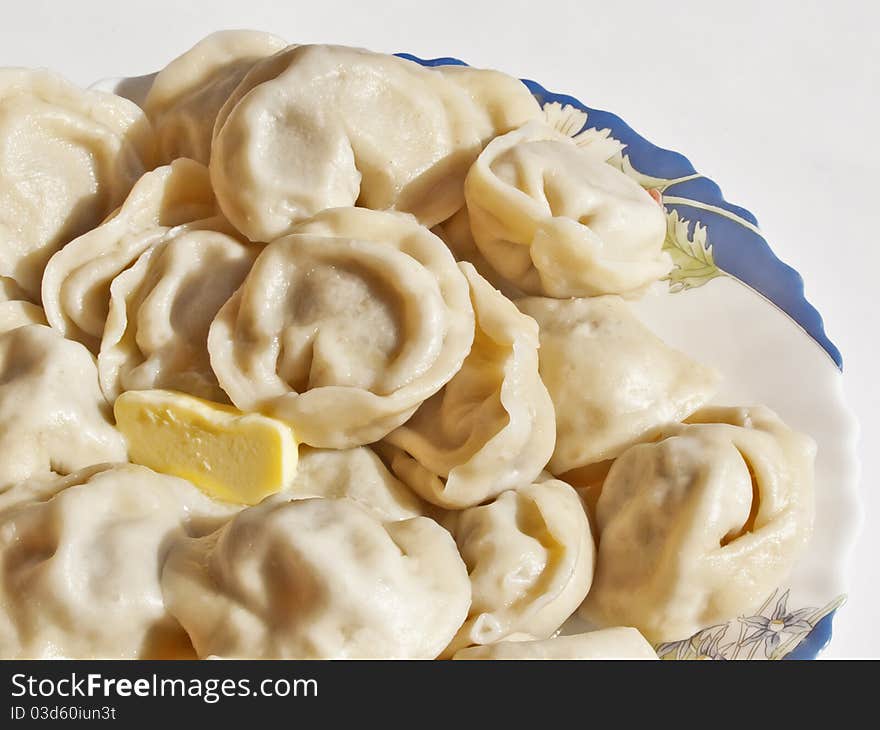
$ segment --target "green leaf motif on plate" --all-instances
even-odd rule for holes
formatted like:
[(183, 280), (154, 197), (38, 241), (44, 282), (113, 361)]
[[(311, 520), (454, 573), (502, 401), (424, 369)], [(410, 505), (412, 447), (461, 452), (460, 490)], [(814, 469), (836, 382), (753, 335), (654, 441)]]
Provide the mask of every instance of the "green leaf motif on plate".
[(677, 292), (702, 286), (714, 278), (726, 275), (715, 264), (711, 245), (707, 240), (707, 228), (698, 222), (693, 222), (693, 233), (689, 235), (690, 222), (679, 216), (677, 211), (673, 210), (667, 213), (667, 230), (663, 250), (669, 253), (673, 263), (673, 268), (665, 278), (669, 283), (671, 292)]

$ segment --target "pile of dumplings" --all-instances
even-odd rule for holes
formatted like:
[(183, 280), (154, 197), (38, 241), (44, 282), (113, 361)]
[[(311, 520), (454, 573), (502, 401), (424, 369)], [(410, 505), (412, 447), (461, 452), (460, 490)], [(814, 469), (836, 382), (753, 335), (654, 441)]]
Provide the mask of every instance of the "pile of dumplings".
[[(0, 69), (0, 656), (150, 658), (653, 658), (652, 646), (753, 611), (788, 575), (812, 533), (814, 444), (764, 407), (711, 406), (719, 373), (668, 346), (635, 317), (627, 304), (669, 273), (664, 210), (656, 198), (607, 161), (619, 148), (603, 134), (560, 129), (521, 82), (498, 72), (455, 66), (425, 67), (406, 59), (347, 47), (289, 44), (265, 32), (227, 31), (208, 36), (157, 74), (142, 107), (111, 93), (77, 88), (49, 70)], [(254, 507), (218, 502), (185, 480), (129, 462), (126, 442), (113, 423), (112, 404), (123, 391), (168, 389), (283, 420), (301, 442), (295, 479)]]

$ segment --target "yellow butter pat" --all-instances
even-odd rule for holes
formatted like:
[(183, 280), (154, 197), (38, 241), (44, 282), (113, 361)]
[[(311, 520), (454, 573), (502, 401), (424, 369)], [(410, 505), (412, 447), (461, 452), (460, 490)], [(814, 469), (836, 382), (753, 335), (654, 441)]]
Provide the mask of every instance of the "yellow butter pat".
[(114, 410), (117, 426), (127, 439), (130, 460), (159, 472), (187, 479), (211, 497), (221, 500), (252, 505), (289, 484), (295, 475), (298, 460), (297, 443), (293, 430), (285, 423), (259, 414), (242, 412), (232, 407), (207, 401), (182, 393), (164, 390), (126, 391), (115, 400)]

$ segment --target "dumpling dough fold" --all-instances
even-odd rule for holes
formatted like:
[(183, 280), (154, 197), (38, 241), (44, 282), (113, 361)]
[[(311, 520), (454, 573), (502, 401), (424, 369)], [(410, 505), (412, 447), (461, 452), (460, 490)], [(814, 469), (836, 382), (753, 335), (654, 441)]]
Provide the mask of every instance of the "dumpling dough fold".
[(808, 437), (791, 430), (769, 408), (758, 406), (749, 408), (713, 407), (699, 411), (688, 424), (667, 427), (658, 442), (634, 446), (615, 460), (604, 483), (595, 511), (599, 549), (594, 584), (580, 611), (584, 617), (603, 625), (632, 624), (654, 643), (681, 640), (706, 627), (751, 613), (785, 580), (808, 541), (812, 528), (815, 443)]
[(635, 295), (668, 272), (672, 264), (663, 248), (667, 224), (662, 208), (635, 182), (603, 160), (592, 145), (580, 147), (572, 139), (539, 122), (531, 122), (489, 143), (468, 172), (464, 188), (473, 236), (481, 253), (500, 275), (528, 294), (560, 298), (609, 294)]
[(186, 628), (200, 657), (329, 659), (334, 658), (435, 658), (447, 645), (467, 614), (471, 593), (466, 571), (450, 534), (430, 518), (421, 517), (385, 523), (349, 499), (308, 499), (283, 502), (273, 500), (245, 510), (212, 535), (175, 544), (163, 570), (162, 585), (167, 606)]
[(145, 174), (137, 183), (121, 207), (101, 225), (76, 239), (54, 255), (47, 265), (42, 284), (42, 297), (48, 322), (66, 337), (82, 342), (94, 353), (98, 353), (109, 309), (111, 281), (120, 273), (133, 264), (142, 253), (162, 240), (176, 227), (216, 217), (217, 209), (207, 170), (203, 165), (184, 158)]
[(386, 437), (386, 441), (398, 449), (389, 455), (393, 470), (426, 500), (442, 507), (457, 509), (477, 505), (509, 489), (533, 482), (554, 452), (555, 428), (553, 405), (538, 372), (538, 329), (534, 320), (518, 311), (515, 306), (478, 274), (472, 265), (463, 262), (460, 267), (469, 284), (476, 321), (474, 342), (460, 369), (443, 389), (423, 403), (409, 421)]
[(408, 215), (355, 208), (327, 210), (298, 227), (296, 233), (267, 244), (240, 288), (221, 309), (210, 328), (208, 344), (213, 371), (234, 404), (242, 410), (258, 410), (290, 423), (303, 443), (322, 448), (346, 448), (375, 442), (408, 419), (423, 401), (438, 391), (458, 371), (473, 342), (474, 318), (466, 280), (443, 242)]
[(541, 639), (549, 638), (577, 609), (587, 594), (592, 580), (595, 551), (588, 518), (575, 490), (560, 480), (549, 480), (501, 493), (493, 503), (449, 514), (448, 523), (467, 567), (472, 587), (472, 601), (467, 619), (445, 652), (451, 655), (459, 648), (475, 644), (491, 644), (516, 634), (524, 634)]
[(212, 372), (207, 347), (207, 336), (210, 325), (220, 308), (238, 288), (249, 271), (258, 253), (257, 246), (242, 243), (226, 234), (209, 230), (183, 230), (177, 235), (169, 234), (159, 243), (144, 251), (134, 265), (117, 276), (111, 284), (110, 308), (98, 357), (98, 367), (102, 390), (110, 403), (125, 390), (172, 389), (221, 403), (228, 400)]

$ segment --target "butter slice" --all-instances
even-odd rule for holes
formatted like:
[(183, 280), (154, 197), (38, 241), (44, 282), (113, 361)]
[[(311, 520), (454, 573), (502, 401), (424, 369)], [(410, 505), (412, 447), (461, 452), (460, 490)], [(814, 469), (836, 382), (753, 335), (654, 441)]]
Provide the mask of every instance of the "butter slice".
[(252, 505), (287, 486), (295, 475), (298, 459), (297, 442), (290, 425), (260, 414), (242, 412), (232, 407), (211, 402), (182, 393), (164, 390), (126, 391), (116, 399), (114, 409), (117, 425), (127, 440), (130, 460), (159, 472), (188, 479), (209, 496), (220, 500)]

